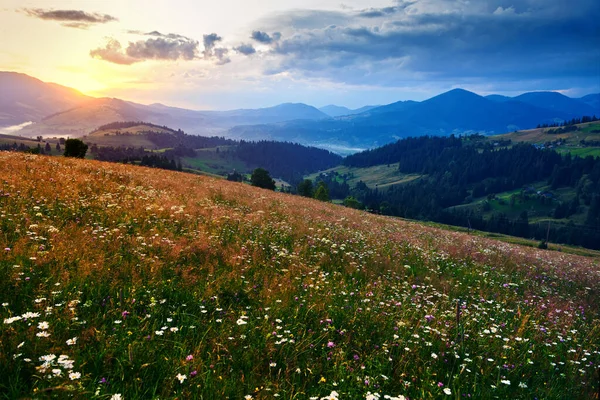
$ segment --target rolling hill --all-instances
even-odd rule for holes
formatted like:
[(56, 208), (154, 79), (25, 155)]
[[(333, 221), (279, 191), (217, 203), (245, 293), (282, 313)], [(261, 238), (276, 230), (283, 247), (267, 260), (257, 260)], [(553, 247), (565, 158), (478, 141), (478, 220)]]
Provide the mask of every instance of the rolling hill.
[(73, 89), (52, 83), (46, 83), (22, 73), (0, 71), (0, 127), (17, 125), (31, 121), (38, 121), (51, 114), (65, 110), (86, 102), (90, 98)]
[[(266, 108), (223, 111), (197, 111), (157, 104), (145, 105), (118, 99), (86, 97), (71, 89), (45, 83), (22, 74), (3, 73), (0, 82), (0, 91), (9, 93), (0, 105), (0, 122), (6, 125), (34, 121), (16, 134), (27, 136), (66, 136), (79, 137), (105, 124), (118, 121), (140, 120), (184, 130), (189, 133), (207, 136), (217, 135), (249, 140), (265, 139), (291, 141), (326, 148), (344, 155), (382, 145), (409, 136), (475, 133), (496, 134), (531, 128), (544, 123), (552, 123), (586, 115), (600, 114), (597, 95), (590, 95), (576, 100), (555, 92), (534, 92), (512, 97), (494, 95), (485, 97), (460, 89), (455, 89), (421, 102), (402, 101), (378, 107), (368, 106), (355, 110), (330, 106), (319, 110), (303, 103), (286, 103)], [(338, 116), (332, 118), (322, 110)]]
[(592, 398), (596, 391), (600, 336), (596, 322), (600, 317), (600, 267), (597, 259), (534, 249), (432, 227), (206, 177), (118, 164), (0, 152), (0, 174), (3, 178), (0, 226), (0, 286), (3, 322), (0, 331), (0, 392), (11, 398), (50, 396), (83, 398), (95, 393), (104, 398), (291, 398), (303, 392), (302, 397), (379, 398), (439, 398), (468, 393), (474, 398)]
[(271, 107), (256, 109), (244, 109), (225, 111), (198, 111), (166, 106), (161, 104), (146, 105), (114, 98), (94, 98), (86, 96), (70, 88), (44, 82), (24, 74), (0, 72), (0, 126), (13, 126), (30, 121), (34, 123), (20, 130), (17, 134), (31, 137), (40, 136), (63, 136), (80, 137), (102, 125), (118, 121), (142, 120), (160, 125), (166, 125), (182, 129), (190, 133), (208, 135), (223, 133), (229, 128), (236, 125), (275, 123), (284, 121), (301, 119), (316, 120), (329, 117), (312, 106), (299, 103), (285, 103)]
[[(516, 98), (490, 99), (462, 89), (455, 89), (421, 102), (402, 101), (374, 108), (359, 114), (342, 116), (327, 120), (315, 121), (294, 121), (256, 126), (240, 126), (232, 128), (229, 132), (232, 137), (260, 138), (267, 137), (276, 140), (293, 140), (308, 144), (332, 149), (337, 148), (339, 152), (348, 154), (360, 149), (373, 148), (396, 140), (403, 137), (427, 135), (443, 135), (469, 133), (499, 134), (533, 127), (544, 122), (551, 123), (585, 115), (593, 114), (590, 106), (582, 102), (571, 99), (559, 102), (541, 101), (546, 95), (523, 97), (529, 102), (522, 102)], [(553, 107), (545, 108), (539, 106), (544, 104)]]

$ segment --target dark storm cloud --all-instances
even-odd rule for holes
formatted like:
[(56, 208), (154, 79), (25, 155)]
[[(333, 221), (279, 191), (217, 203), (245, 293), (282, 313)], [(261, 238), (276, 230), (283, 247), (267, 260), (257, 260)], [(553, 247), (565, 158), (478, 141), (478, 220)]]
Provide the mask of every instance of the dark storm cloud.
[[(328, 10), (321, 18), (315, 16), (312, 27), (305, 29), (290, 29), (290, 20), (301, 21), (302, 15), (278, 16), (281, 24), (272, 19), (270, 25), (261, 24), (270, 29), (283, 31), (286, 38), (272, 45), (272, 53), (280, 55), (280, 64), (269, 69), (269, 73), (290, 70), (312, 77), (323, 77), (344, 82), (385, 85), (399, 85), (411, 79), (431, 80), (540, 79), (579, 79), (583, 77), (598, 82), (600, 58), (598, 50), (600, 3), (596, 0), (553, 1), (529, 0), (462, 2), (442, 0), (423, 0), (418, 2), (397, 2), (395, 6), (361, 11), (345, 10), (345, 24), (324, 25), (334, 17)], [(305, 12), (314, 16), (318, 11)], [(344, 19), (338, 14), (335, 19)]]
[(35, 9), (27, 8), (22, 10), (30, 16), (45, 20), (51, 20), (61, 22), (62, 26), (77, 28), (86, 28), (93, 24), (101, 24), (114, 21), (118, 21), (118, 19), (108, 14), (90, 13), (80, 10), (46, 10), (38, 8)]
[(235, 51), (244, 55), (250, 55), (256, 53), (256, 50), (252, 45), (248, 44), (242, 44), (234, 48)]

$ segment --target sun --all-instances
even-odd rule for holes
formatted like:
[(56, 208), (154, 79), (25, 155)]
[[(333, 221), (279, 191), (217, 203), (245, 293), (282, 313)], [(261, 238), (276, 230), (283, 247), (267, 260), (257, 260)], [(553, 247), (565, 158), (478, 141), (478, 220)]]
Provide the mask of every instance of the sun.
[(104, 90), (108, 87), (105, 84), (95, 79), (88, 76), (82, 75), (73, 75), (66, 86), (68, 86), (81, 92), (82, 94), (92, 96), (96, 93)]

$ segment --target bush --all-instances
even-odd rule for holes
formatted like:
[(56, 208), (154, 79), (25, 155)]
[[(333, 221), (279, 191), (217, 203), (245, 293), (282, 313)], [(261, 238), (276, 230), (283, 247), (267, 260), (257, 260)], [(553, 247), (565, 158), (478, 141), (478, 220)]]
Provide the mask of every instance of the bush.
[(88, 145), (82, 141), (78, 139), (67, 139), (65, 143), (65, 147), (64, 156), (69, 157), (84, 158), (88, 149)]
[(271, 177), (268, 171), (262, 168), (256, 168), (253, 172), (251, 176), (251, 182), (252, 186), (258, 187), (271, 190), (275, 190), (275, 181)]

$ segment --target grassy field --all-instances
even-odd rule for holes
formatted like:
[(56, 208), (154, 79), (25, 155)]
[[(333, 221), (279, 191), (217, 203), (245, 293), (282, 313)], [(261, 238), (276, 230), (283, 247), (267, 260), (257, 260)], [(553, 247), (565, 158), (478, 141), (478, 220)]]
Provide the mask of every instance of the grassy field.
[(241, 173), (243, 173), (251, 169), (241, 160), (233, 158), (225, 158), (216, 152), (216, 148), (210, 148), (208, 149), (204, 149), (196, 150), (196, 157), (187, 157), (181, 158), (184, 166), (222, 176), (232, 172), (234, 169)]
[(91, 135), (82, 137), (81, 140), (90, 145), (95, 144), (99, 146), (126, 147), (137, 147), (135, 148), (143, 147), (146, 149), (156, 149), (156, 145), (146, 138), (139, 135), (125, 135), (121, 136), (111, 135), (103, 136), (105, 135)]
[(391, 218), (203, 176), (117, 164), (0, 152), (0, 379), (0, 398), (155, 399), (161, 398), (200, 399), (405, 399), (449, 398), (574, 399), (592, 398), (597, 389), (600, 358), (600, 267), (598, 259), (536, 249)]
[(363, 181), (369, 188), (386, 188), (395, 185), (407, 183), (419, 178), (421, 175), (413, 174), (403, 174), (398, 171), (398, 163), (387, 165), (381, 165), (365, 168), (360, 168), (341, 166), (310, 175), (306, 178), (313, 180), (317, 178), (320, 173), (327, 173), (336, 172), (341, 175), (349, 175), (348, 184), (353, 188), (359, 181)]
[(509, 139), (514, 143), (522, 143), (522, 142), (540, 145), (560, 139), (566, 141), (562, 146), (554, 147), (556, 151), (563, 153), (569, 153), (584, 157), (588, 155), (596, 156), (600, 156), (600, 147), (583, 147), (580, 143), (581, 140), (600, 140), (600, 122), (592, 122), (577, 125), (579, 130), (560, 134), (547, 134), (548, 131), (555, 128), (540, 128), (527, 130), (492, 136), (488, 137), (488, 140), (495, 141), (505, 139)]
[(103, 136), (121, 136), (116, 133), (124, 134), (133, 135), (139, 135), (145, 132), (151, 131), (157, 133), (171, 134), (173, 131), (159, 127), (146, 124), (139, 124), (131, 127), (114, 129), (104, 129), (95, 131), (89, 134), (90, 138), (94, 137)]

